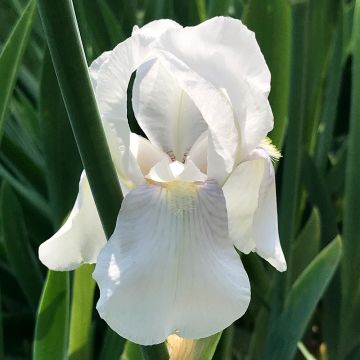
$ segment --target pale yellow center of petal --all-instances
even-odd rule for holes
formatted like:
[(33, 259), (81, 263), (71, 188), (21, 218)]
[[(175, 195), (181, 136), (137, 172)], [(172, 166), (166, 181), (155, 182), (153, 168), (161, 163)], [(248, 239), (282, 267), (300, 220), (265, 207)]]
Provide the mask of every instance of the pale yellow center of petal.
[(195, 209), (195, 203), (197, 195), (197, 186), (198, 186), (196, 182), (191, 182), (179, 180), (174, 180), (160, 183), (149, 180), (147, 180), (148, 182), (158, 186), (160, 186), (166, 190), (166, 197), (169, 204), (169, 207), (174, 214), (179, 216), (184, 214)]

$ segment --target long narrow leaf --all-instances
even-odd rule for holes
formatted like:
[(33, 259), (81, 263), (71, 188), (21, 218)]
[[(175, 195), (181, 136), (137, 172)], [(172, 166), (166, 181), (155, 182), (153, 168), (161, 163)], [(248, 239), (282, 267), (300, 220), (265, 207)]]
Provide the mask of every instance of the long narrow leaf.
[(95, 282), (91, 276), (94, 266), (86, 264), (75, 270), (73, 285), (73, 292), (71, 310), (70, 332), (69, 345), (69, 360), (87, 360), (91, 359), (91, 328)]
[(73, 135), (59, 87), (49, 53), (47, 52), (44, 58), (41, 81), (40, 94), (40, 107), (41, 125), (43, 140), (44, 155), (46, 164), (46, 169), (47, 185), (53, 218), (53, 222), (56, 228), (60, 226), (73, 204), (78, 190), (78, 185), (82, 166), (75, 140)]
[(337, 237), (313, 260), (296, 281), (291, 288), (285, 304), (285, 308), (272, 327), (264, 354), (263, 359), (275, 359), (288, 360), (292, 359), (296, 351), (297, 344), (300, 340), (312, 315), (317, 304), (334, 274), (340, 260), (341, 254), (341, 238)]
[(0, 55), (0, 77), (1, 81), (0, 94), (0, 140), (3, 132), (3, 126), (5, 119), (8, 103), (14, 87), (19, 67), (29, 36), (35, 11), (36, 0), (30, 0), (21, 17), (15, 26), (6, 43)]
[(69, 274), (66, 272), (59, 272), (49, 271), (44, 287), (42, 296), (38, 310), (33, 348), (33, 360), (63, 360), (67, 357), (69, 308)]
[(274, 128), (270, 135), (273, 142), (278, 147), (282, 146), (286, 128), (288, 105), (290, 74), (290, 57), (291, 11), (289, 1), (285, 0), (274, 1), (270, 0), (251, 0), (244, 15), (244, 22), (250, 29), (254, 31), (271, 73), (271, 90), (269, 98), (273, 112), (275, 121)]
[(16, 275), (17, 280), (27, 298), (29, 303), (34, 311), (36, 311), (38, 302), (40, 297), (43, 280), (37, 261), (31, 248), (30, 248), (25, 226), (21, 207), (15, 195), (7, 183), (3, 183), (1, 190), (1, 199), (0, 197), (2, 224), (2, 231), (7, 254), (11, 265)]
[(342, 321), (340, 346), (339, 355), (343, 359), (354, 346), (354, 337), (359, 340), (360, 326), (359, 322), (356, 327), (349, 327), (350, 323), (354, 326), (352, 308), (360, 306), (359, 304), (353, 303), (355, 294), (359, 293), (360, 285), (359, 281), (360, 267), (360, 243), (359, 239), (360, 229), (360, 223), (359, 219), (360, 215), (359, 207), (360, 201), (360, 190), (359, 186), (360, 170), (360, 101), (359, 103), (360, 95), (360, 0), (357, 0), (355, 7), (353, 33), (353, 56), (352, 79), (352, 90), (351, 111), (350, 128), (347, 157), (345, 193), (344, 226), (344, 256), (342, 264), (342, 292), (343, 296), (342, 307)]
[(3, 332), (3, 324), (2, 307), (2, 303), (1, 292), (1, 288), (0, 291), (0, 359), (3, 359), (4, 357), (4, 349)]
[(105, 360), (118, 360), (121, 354), (123, 353), (126, 340), (120, 336), (108, 327), (105, 334), (103, 342), (103, 344), (100, 355), (100, 359)]

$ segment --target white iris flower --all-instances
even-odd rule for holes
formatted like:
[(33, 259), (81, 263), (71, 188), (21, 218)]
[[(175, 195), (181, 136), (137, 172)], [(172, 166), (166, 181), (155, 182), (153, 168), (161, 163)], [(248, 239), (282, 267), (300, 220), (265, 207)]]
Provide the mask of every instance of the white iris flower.
[[(243, 253), (254, 251), (282, 272), (286, 267), (278, 235), (274, 169), (271, 160), (275, 149), (264, 140), (273, 126), (273, 116), (268, 100), (270, 88), (270, 73), (253, 34), (238, 19), (216, 17), (197, 26), (184, 28), (170, 20), (155, 21), (141, 28), (135, 28), (131, 37), (94, 61), (90, 68), (91, 79), (111, 153), (125, 197), (119, 214), (115, 231), (107, 243), (105, 238), (85, 173), (81, 177), (78, 197), (68, 220), (54, 236), (40, 246), (39, 253), (41, 261), (52, 270), (71, 270), (83, 263), (96, 263), (94, 277), (100, 289), (100, 297), (97, 306), (100, 316), (120, 335), (137, 343), (148, 345), (162, 342), (173, 333), (188, 338), (202, 338), (221, 331), (244, 314), (250, 302), (250, 286), (248, 277), (234, 246)], [(127, 91), (130, 78), (135, 70), (136, 74), (132, 92), (132, 103), (136, 119), (149, 140), (130, 132), (127, 117)]]

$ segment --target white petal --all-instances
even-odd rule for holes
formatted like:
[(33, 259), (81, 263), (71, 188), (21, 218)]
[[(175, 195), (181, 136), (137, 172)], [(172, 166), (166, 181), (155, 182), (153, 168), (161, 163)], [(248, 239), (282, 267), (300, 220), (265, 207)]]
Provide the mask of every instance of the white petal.
[(207, 178), (207, 176), (199, 170), (197, 166), (190, 160), (189, 160), (184, 164), (178, 161), (170, 162), (170, 159), (164, 159), (151, 168), (149, 173), (146, 178), (154, 181), (159, 183), (163, 183), (175, 180), (179, 180), (191, 182), (204, 182)]
[(278, 270), (281, 271), (286, 271), (286, 262), (281, 247), (278, 232), (276, 196), (275, 179), (275, 175), (271, 160), (264, 150), (258, 149), (253, 151), (248, 161), (241, 163), (231, 175), (223, 187), (224, 194), (226, 199), (229, 222), (229, 230), (230, 236), (236, 247), (242, 252), (247, 253), (251, 251), (255, 251)]
[(179, 85), (176, 79), (157, 61), (153, 60), (141, 65), (137, 71), (135, 81), (134, 81), (132, 102), (135, 116), (139, 124), (151, 142), (155, 144), (164, 151), (172, 154), (177, 160), (182, 161), (195, 141), (202, 132), (206, 130), (207, 126), (195, 104), (187, 94)]
[(89, 71), (90, 79), (92, 83), (94, 89), (96, 89), (97, 84), (98, 74), (102, 65), (107, 62), (108, 59), (111, 53), (111, 51), (107, 51), (103, 53), (100, 56), (92, 62), (89, 68)]
[(145, 62), (151, 51), (149, 44), (164, 31), (180, 27), (175, 22), (163, 21), (154, 21), (145, 27), (134, 32), (134, 35), (118, 45), (108, 55), (103, 55), (93, 64), (91, 72), (93, 80), (96, 84), (95, 89), (95, 95), (104, 126), (106, 136), (110, 146), (111, 155), (123, 182), (127, 183), (131, 182), (136, 185), (143, 183), (144, 179), (139, 166), (129, 152), (130, 142), (130, 131), (127, 118), (127, 89), (131, 75), (141, 63)]
[(100, 69), (98, 76), (96, 95), (101, 115), (108, 121), (123, 121), (127, 122), (127, 90), (131, 74), (143, 63), (145, 63), (152, 54), (152, 50), (150, 44), (162, 34), (169, 31), (177, 29), (181, 29), (181, 26), (172, 21), (164, 20), (158, 20), (150, 23), (134, 32), (133, 36), (116, 46), (112, 51), (107, 61)]
[(258, 206), (254, 215), (253, 228), (254, 241), (256, 246), (256, 252), (279, 271), (285, 271), (287, 267), (285, 259), (282, 250), (279, 237), (278, 230), (277, 203), (276, 198), (275, 173), (270, 157), (262, 150), (258, 150), (258, 154), (265, 159), (265, 167), (260, 189)]
[(193, 190), (177, 188), (168, 189), (153, 185), (142, 185), (129, 193), (123, 201), (115, 232), (99, 256), (95, 271), (93, 275), (100, 288), (100, 299), (97, 306), (100, 315), (114, 331), (134, 342), (147, 345), (159, 343), (165, 340), (168, 335), (174, 333), (187, 338), (202, 338), (222, 330), (242, 315), (248, 306), (250, 298), (250, 286), (246, 272), (228, 237), (226, 208), (222, 190), (212, 181), (198, 187), (193, 184), (187, 184)]
[(39, 257), (42, 263), (50, 269), (63, 271), (75, 269), (83, 263), (95, 263), (100, 250), (106, 244), (106, 239), (96, 208), (85, 172), (83, 172), (81, 176), (79, 187), (79, 193), (74, 206), (65, 224), (48, 240), (39, 246)]
[(188, 94), (201, 113), (208, 126), (208, 135), (209, 139), (208, 148), (208, 175), (209, 179), (214, 179), (221, 183), (226, 176), (233, 170), (240, 141), (238, 131), (236, 126), (232, 107), (223, 91), (216, 87), (210, 82), (203, 78), (191, 68), (168, 52), (164, 51), (159, 51), (157, 55), (160, 62), (177, 80), (182, 89)]
[(270, 88), (270, 73), (255, 38), (254, 33), (250, 31), (238, 20), (227, 17), (215, 17), (196, 26), (183, 28), (179, 31), (164, 33), (160, 40), (159, 47), (171, 53), (203, 78), (212, 83), (215, 87), (225, 89), (233, 106), (241, 133), (241, 153), (242, 159), (260, 143), (260, 142), (273, 127), (273, 117), (267, 98)]
[(130, 147), (131, 153), (134, 157), (139, 165), (141, 171), (144, 176), (148, 174), (150, 170), (154, 165), (160, 161), (165, 160), (169, 161), (169, 156), (155, 146), (148, 140), (136, 134), (131, 133), (130, 143)]
[(248, 253), (255, 250), (255, 245), (252, 232), (253, 228), (253, 222), (254, 214), (258, 206), (260, 186), (264, 171), (264, 159), (257, 159), (241, 163), (230, 176), (224, 185), (223, 188), (228, 213), (229, 229), (230, 237), (236, 246), (241, 252)]
[(192, 160), (201, 171), (206, 174), (207, 172), (207, 162), (208, 140), (208, 133), (206, 130), (204, 133), (199, 136), (199, 137), (193, 145), (189, 152), (188, 157), (188, 159)]

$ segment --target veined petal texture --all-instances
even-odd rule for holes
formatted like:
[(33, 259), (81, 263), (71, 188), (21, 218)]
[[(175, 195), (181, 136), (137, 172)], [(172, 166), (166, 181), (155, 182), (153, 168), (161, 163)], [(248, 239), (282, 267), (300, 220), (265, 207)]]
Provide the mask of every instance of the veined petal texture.
[(179, 180), (158, 185), (144, 184), (129, 192), (122, 204), (114, 234), (101, 252), (93, 275), (100, 288), (100, 297), (97, 308), (101, 317), (118, 333), (134, 342), (146, 345), (159, 343), (165, 340), (167, 336), (174, 333), (187, 338), (202, 338), (222, 330), (246, 312), (250, 299), (250, 287), (248, 277), (228, 235), (225, 200), (222, 191), (214, 180), (200, 184), (185, 182)]

